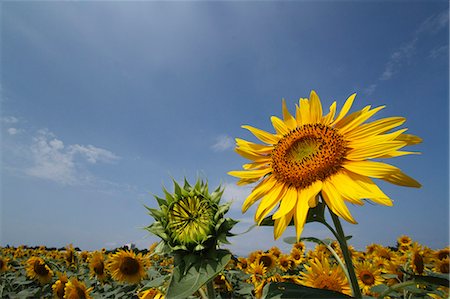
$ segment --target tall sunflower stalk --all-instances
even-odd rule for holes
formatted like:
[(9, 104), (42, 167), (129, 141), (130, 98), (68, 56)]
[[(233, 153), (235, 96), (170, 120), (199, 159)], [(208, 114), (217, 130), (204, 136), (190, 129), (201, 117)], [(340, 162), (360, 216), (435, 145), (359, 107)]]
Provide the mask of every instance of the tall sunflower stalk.
[[(407, 129), (397, 129), (407, 120), (402, 117), (389, 117), (367, 122), (371, 117), (384, 108), (384, 106), (373, 108), (369, 105), (358, 111), (348, 114), (354, 101), (356, 94), (351, 95), (338, 113), (336, 101), (331, 105), (328, 113), (324, 115), (321, 102), (316, 92), (312, 91), (309, 98), (301, 98), (293, 116), (288, 110), (283, 99), (282, 104), (283, 120), (273, 115), (271, 119), (275, 134), (247, 125), (241, 126), (250, 131), (262, 143), (256, 143), (236, 138), (236, 152), (251, 162), (243, 165), (243, 170), (228, 172), (239, 179), (238, 185), (257, 183), (243, 204), (242, 211), (246, 212), (252, 205), (259, 201), (255, 216), (255, 222), (259, 225), (270, 224), (274, 225), (274, 238), (278, 239), (290, 224), (295, 225), (296, 239), (299, 240), (306, 222), (318, 221), (326, 225), (334, 234), (341, 246), (355, 297), (362, 298), (339, 217), (355, 225), (356, 223), (345, 203), (361, 205), (367, 200), (386, 206), (393, 206), (392, 200), (371, 179), (380, 179), (397, 185), (417, 188), (422, 185), (393, 165), (373, 160), (409, 155), (418, 153), (403, 150), (404, 147), (420, 143), (421, 139), (414, 135), (406, 134)], [(319, 209), (319, 204), (328, 207), (335, 229), (327, 223), (323, 214), (324, 209)]]
[(164, 189), (165, 198), (155, 196), (160, 209), (147, 208), (150, 214), (156, 221), (145, 229), (162, 238), (157, 250), (174, 256), (174, 268), (166, 296), (168, 298), (184, 298), (191, 295), (197, 291), (204, 293), (201, 287), (206, 284), (208, 298), (215, 298), (213, 283), (214, 277), (223, 270), (231, 258), (231, 254), (227, 250), (219, 249), (220, 244), (229, 244), (227, 238), (233, 235), (230, 231), (238, 221), (224, 217), (230, 207), (231, 203), (219, 204), (224, 190), (220, 186), (210, 194), (208, 184), (199, 179), (193, 187), (185, 179), (183, 187), (174, 180), (174, 192), (171, 193)]

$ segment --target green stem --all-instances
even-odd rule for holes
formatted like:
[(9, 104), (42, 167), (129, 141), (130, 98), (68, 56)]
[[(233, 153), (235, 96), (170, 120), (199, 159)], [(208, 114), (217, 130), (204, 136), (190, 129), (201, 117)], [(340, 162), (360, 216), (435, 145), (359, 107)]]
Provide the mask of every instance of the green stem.
[(207, 294), (209, 299), (215, 299), (216, 297), (214, 288), (213, 279), (207, 283)]
[(335, 214), (329, 209), (330, 214), (334, 225), (336, 229), (336, 236), (340, 245), (341, 249), (347, 269), (349, 275), (354, 297), (359, 299), (363, 297), (360, 289), (358, 283), (354, 268), (346, 240), (345, 235), (340, 222), (339, 217)]

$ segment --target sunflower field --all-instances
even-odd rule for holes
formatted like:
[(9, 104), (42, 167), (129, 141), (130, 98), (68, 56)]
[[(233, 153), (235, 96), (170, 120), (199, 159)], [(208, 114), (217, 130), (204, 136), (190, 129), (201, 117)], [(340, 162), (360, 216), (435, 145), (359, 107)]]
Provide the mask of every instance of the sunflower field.
[[(103, 249), (99, 251), (81, 251), (71, 245), (61, 249), (50, 249), (45, 247), (29, 248), (25, 246), (0, 248), (0, 298), (164, 298), (169, 284), (174, 262), (173, 256), (156, 254), (156, 242), (149, 249), (143, 250), (120, 248), (111, 251)], [(283, 252), (277, 247), (255, 251), (244, 257), (232, 256), (224, 269), (213, 280), (216, 298), (289, 298), (289, 290), (283, 289), (283, 297), (276, 287), (280, 281), (293, 288), (300, 286), (335, 291), (336, 298), (351, 298), (350, 286), (343, 269), (339, 264), (342, 253), (337, 242), (329, 240), (325, 240), (308, 250), (303, 241), (293, 243), (290, 252)], [(365, 297), (382, 298), (448, 298), (449, 294), (448, 288), (449, 258), (450, 247), (434, 250), (411, 240), (408, 236), (401, 236), (394, 247), (387, 247), (377, 244), (368, 245), (365, 251), (358, 251), (349, 246), (360, 288)], [(187, 298), (208, 298), (206, 284)]]

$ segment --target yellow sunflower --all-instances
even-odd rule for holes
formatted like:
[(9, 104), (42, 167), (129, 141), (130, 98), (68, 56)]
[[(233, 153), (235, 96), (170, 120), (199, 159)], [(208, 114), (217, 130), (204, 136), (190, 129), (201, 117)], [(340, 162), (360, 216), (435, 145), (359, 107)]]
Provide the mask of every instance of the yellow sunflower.
[(358, 280), (358, 282), (363, 294), (367, 295), (371, 295), (370, 288), (376, 285), (383, 283), (383, 279), (381, 276), (381, 270), (371, 263), (367, 261), (363, 261), (355, 264), (355, 270)]
[(277, 257), (275, 256), (270, 252), (266, 253), (262, 253), (257, 259), (256, 262), (262, 263), (267, 270), (269, 271), (273, 269), (276, 266), (277, 262)]
[(351, 295), (350, 287), (346, 277), (340, 266), (334, 265), (330, 265), (328, 259), (319, 260), (317, 258), (308, 264), (304, 264), (305, 272), (300, 272), (300, 280), (303, 285), (315, 288), (325, 289), (335, 291), (349, 295)]
[(404, 123), (405, 119), (401, 117), (384, 118), (368, 123), (364, 123), (385, 106), (372, 109), (369, 105), (359, 111), (347, 115), (355, 98), (355, 93), (349, 97), (336, 117), (336, 103), (331, 104), (329, 113), (323, 117), (322, 106), (318, 96), (313, 90), (309, 99), (301, 99), (296, 109), (295, 117), (290, 114), (283, 99), (282, 106), (283, 120), (272, 115), (271, 120), (276, 132), (273, 134), (247, 125), (241, 126), (248, 130), (265, 144), (259, 144), (236, 138), (236, 152), (245, 158), (250, 159), (251, 163), (243, 165), (244, 171), (230, 171), (229, 174), (239, 178), (238, 185), (244, 185), (260, 181), (245, 201), (242, 207), (243, 213), (256, 202), (261, 200), (255, 215), (255, 222), (260, 223), (278, 205), (278, 210), (271, 216), (274, 221), (274, 238), (279, 238), (293, 218), (295, 224), (297, 239), (299, 239), (305, 223), (308, 210), (317, 205), (317, 196), (320, 192), (323, 199), (332, 212), (351, 223), (356, 223), (346, 206), (345, 202), (362, 205), (362, 199), (369, 199), (376, 203), (392, 207), (392, 201), (370, 178), (378, 178), (397, 185), (413, 187), (421, 187), (418, 182), (405, 174), (398, 168), (385, 163), (373, 161), (370, 159), (395, 157), (414, 153), (400, 150), (405, 146), (420, 143), (421, 139), (415, 135), (404, 134), (406, 129), (389, 132)]
[(260, 283), (264, 280), (265, 274), (266, 276), (267, 270), (266, 268), (262, 263), (256, 262), (253, 263), (252, 262), (248, 268), (248, 273), (251, 274), (251, 279), (252, 283), (256, 285), (256, 284)]
[(401, 236), (397, 239), (398, 246), (408, 246), (412, 244), (412, 240), (409, 236), (403, 235)]
[(282, 272), (288, 272), (292, 267), (294, 263), (290, 255), (287, 255), (283, 254), (279, 257), (278, 264), (279, 262), (279, 267)]
[(450, 264), (450, 260), (448, 257), (441, 260), (437, 260), (434, 262), (434, 266), (433, 270), (436, 272), (440, 273), (449, 274)]
[(52, 286), (54, 297), (58, 299), (64, 299), (65, 290), (65, 286), (68, 281), (68, 278), (66, 274), (64, 273), (59, 273), (58, 275), (58, 279)]
[(105, 261), (103, 253), (98, 251), (96, 251), (92, 253), (90, 258), (89, 259), (89, 264), (90, 274), (91, 278), (96, 277), (99, 281), (103, 281), (107, 278), (107, 274), (105, 266)]
[(111, 256), (107, 267), (113, 279), (120, 282), (126, 282), (132, 284), (136, 284), (140, 282), (146, 275), (146, 270), (148, 266), (148, 259), (146, 258), (140, 253), (136, 255), (133, 251), (124, 250), (120, 250)]
[(26, 262), (26, 272), (28, 277), (35, 280), (38, 280), (40, 284), (46, 284), (50, 282), (53, 276), (53, 272), (43, 259), (39, 257), (30, 257)]
[(302, 263), (304, 259), (304, 257), (303, 252), (294, 247), (291, 251), (290, 256), (295, 265), (298, 265)]
[(79, 281), (75, 278), (73, 276), (66, 284), (64, 290), (64, 299), (92, 299), (91, 295), (90, 297), (90, 292), (91, 292), (93, 288), (86, 288), (86, 287), (84, 283)]
[(164, 296), (158, 289), (154, 288), (150, 288), (150, 289), (143, 291), (138, 294), (139, 299), (162, 299), (166, 298)]

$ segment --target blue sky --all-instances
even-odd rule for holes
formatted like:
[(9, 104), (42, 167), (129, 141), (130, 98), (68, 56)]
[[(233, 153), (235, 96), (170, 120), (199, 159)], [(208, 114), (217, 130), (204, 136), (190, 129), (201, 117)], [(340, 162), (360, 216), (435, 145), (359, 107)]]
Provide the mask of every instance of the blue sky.
[[(405, 188), (378, 182), (382, 189), (395, 200), (393, 208), (370, 205), (349, 207), (359, 225), (344, 224), (344, 231), (354, 236), (350, 243), (360, 249), (371, 243), (394, 245), (397, 237), (405, 233), (426, 246), (441, 248), (449, 244), (449, 195), (448, 180), (449, 112), (448, 1), (390, 1), (356, 1), (196, 2), (3, 2), (1, 9), (1, 111), (2, 143), (0, 245), (33, 245), (64, 246), (70, 243), (83, 249), (110, 248), (132, 242), (143, 248), (157, 240), (141, 228), (153, 222), (142, 205), (156, 206), (152, 194), (162, 195), (162, 185), (172, 189), (171, 178), (193, 181), (198, 177), (207, 179), (212, 187), (222, 184), (225, 188), (224, 200), (235, 200), (229, 215), (241, 221), (234, 232), (242, 232), (252, 224), (254, 208), (242, 215), (239, 207), (252, 187), (238, 187), (227, 172), (240, 169), (245, 160), (232, 151), (235, 137), (256, 141), (241, 125), (248, 124), (271, 131), (270, 115), (281, 116), (281, 99), (285, 98), (292, 112), (299, 97), (307, 97), (312, 89), (317, 91), (325, 108), (336, 99), (339, 108), (351, 93), (358, 93), (353, 111), (370, 104), (387, 106), (378, 117), (405, 116), (408, 132), (422, 136), (424, 143), (415, 147), (422, 155), (401, 157), (389, 161), (422, 183), (422, 189)], [(254, 249), (267, 249), (275, 245), (288, 251), (289, 245), (273, 240), (271, 228), (257, 228), (247, 234), (231, 238), (233, 252), (243, 255)], [(329, 233), (318, 224), (307, 224), (302, 236), (330, 237)], [(293, 230), (288, 229), (283, 237), (293, 236)]]

